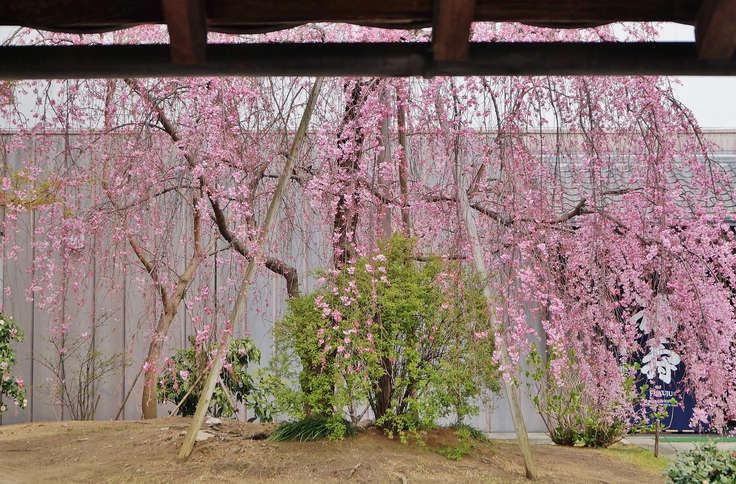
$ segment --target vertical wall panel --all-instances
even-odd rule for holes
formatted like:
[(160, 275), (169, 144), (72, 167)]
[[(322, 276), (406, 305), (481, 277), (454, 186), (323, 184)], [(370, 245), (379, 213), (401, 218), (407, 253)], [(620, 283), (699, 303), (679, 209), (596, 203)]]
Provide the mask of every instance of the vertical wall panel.
[[(31, 286), (31, 276), (28, 272), (33, 256), (30, 244), (33, 236), (33, 216), (29, 214), (23, 214), (18, 217), (16, 224), (20, 228), (15, 231), (5, 233), (2, 241), (3, 245), (3, 309), (5, 313), (13, 317), (21, 327), (25, 335), (25, 340), (16, 346), (17, 356), (17, 362), (12, 372), (13, 375), (21, 378), (25, 381), (31, 403), (25, 410), (20, 410), (12, 405), (5, 396), (4, 401), (10, 408), (2, 416), (2, 423), (7, 424), (25, 422), (29, 421), (32, 415), (33, 403), (32, 349), (34, 336), (33, 302), (26, 299), (26, 289)], [(25, 158), (29, 152), (25, 150), (6, 154), (8, 166), (12, 171), (17, 171), (26, 164)], [(8, 257), (15, 245), (22, 249), (15, 259)], [(9, 139), (7, 135), (3, 140)]]

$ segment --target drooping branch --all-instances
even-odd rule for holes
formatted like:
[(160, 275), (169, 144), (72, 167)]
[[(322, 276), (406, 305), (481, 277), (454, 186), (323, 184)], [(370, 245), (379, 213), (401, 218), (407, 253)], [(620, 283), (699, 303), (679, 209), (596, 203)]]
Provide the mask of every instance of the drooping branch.
[[(220, 234), (227, 243), (237, 252), (246, 259), (250, 259), (251, 255), (246, 245), (233, 234), (229, 227), (228, 219), (224, 210), (219, 202), (212, 194), (207, 180), (204, 176), (200, 176), (199, 181), (203, 192), (206, 196), (213, 212), (213, 218)], [(181, 141), (181, 137), (172, 123), (147, 90), (143, 89), (135, 79), (125, 79), (126, 84), (135, 92), (151, 105), (156, 114), (157, 119), (161, 124), (163, 131), (167, 133), (174, 143)], [(288, 297), (292, 298), (299, 297), (298, 276), (297, 269), (280, 260), (268, 256), (265, 264), (267, 269), (274, 273), (284, 277), (286, 284)], [(191, 169), (196, 166), (196, 160), (186, 151), (183, 155)], [(265, 165), (261, 170), (265, 170)]]
[(103, 173), (101, 183), (102, 188), (105, 195), (114, 208), (119, 217), (120, 222), (126, 238), (134, 253), (148, 274), (164, 306), (168, 306), (169, 295), (165, 285), (161, 283), (157, 265), (152, 262), (148, 257), (144, 249), (136, 239), (132, 235), (123, 210), (112, 195), (107, 176), (107, 162), (104, 162), (102, 169)]

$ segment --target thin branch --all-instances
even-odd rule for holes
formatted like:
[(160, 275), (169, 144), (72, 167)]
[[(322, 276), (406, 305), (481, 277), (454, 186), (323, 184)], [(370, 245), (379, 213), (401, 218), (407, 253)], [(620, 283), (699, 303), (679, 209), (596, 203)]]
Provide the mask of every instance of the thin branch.
[[(206, 179), (202, 175), (199, 180), (202, 191), (206, 195), (212, 209), (215, 223), (221, 236), (228, 242), (232, 248), (246, 259), (250, 259), (249, 249), (230, 231), (228, 221), (224, 210), (216, 198), (212, 196)], [(164, 112), (148, 91), (144, 90), (135, 79), (126, 78), (125, 82), (140, 96), (152, 106), (156, 113), (157, 118), (164, 130), (176, 144), (181, 138), (173, 125)], [(298, 274), (296, 269), (279, 260), (269, 257), (266, 262), (266, 267), (273, 272), (286, 278), (287, 290), (291, 297), (298, 296)], [(196, 166), (196, 162), (188, 152), (183, 154), (191, 169)], [(257, 180), (265, 176), (265, 164), (257, 169), (255, 179)], [(293, 152), (295, 144), (289, 156), (297, 156)], [(303, 136), (298, 140), (301, 144)]]

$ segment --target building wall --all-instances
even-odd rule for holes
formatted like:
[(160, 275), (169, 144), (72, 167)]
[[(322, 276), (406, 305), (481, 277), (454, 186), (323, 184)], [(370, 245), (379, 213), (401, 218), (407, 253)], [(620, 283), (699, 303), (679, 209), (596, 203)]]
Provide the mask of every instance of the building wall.
[[(132, 363), (109, 374), (101, 388), (96, 419), (112, 419), (132, 386), (131, 395), (123, 409), (121, 419), (140, 419), (141, 379), (135, 379), (147, 352), (151, 322), (157, 317), (155, 300), (144, 292), (131, 274), (100, 267), (101, 261), (80, 259), (77, 263), (89, 266), (91, 275), (82, 286), (84, 304), (77, 304), (73, 293), (64, 299), (64, 315), (71, 323), (73, 338), (90, 331), (93, 321), (105, 321), (94, 337), (98, 349), (108, 355), (121, 352)], [(48, 312), (40, 307), (31, 288), (32, 242), (37, 235), (38, 213), (31, 212), (20, 216), (19, 225), (22, 229), (14, 233), (6, 233), (2, 240), (3, 260), (0, 269), (3, 290), (2, 303), (4, 310), (19, 322), (25, 334), (25, 340), (17, 346), (18, 360), (13, 373), (26, 381), (29, 393), (29, 406), (23, 410), (11, 409), (0, 417), (0, 424), (6, 424), (71, 418), (70, 413), (50, 397), (48, 387), (56, 357), (52, 346), (48, 343), (54, 322)], [(246, 317), (236, 328), (236, 337), (248, 332), (262, 351), (262, 364), (269, 360), (272, 346), (271, 327), (284, 314), (286, 294), (282, 278), (262, 271), (257, 278), (248, 299)], [(302, 288), (309, 292), (315, 283), (309, 272), (320, 265), (320, 261), (328, 260), (326, 253), (319, 253), (295, 232), (285, 248), (298, 262)], [(494, 395), (492, 401), (471, 423), (478, 428), (496, 432), (509, 432), (513, 430), (508, 403), (502, 396)], [(729, 167), (736, 166), (736, 131), (710, 131), (705, 136), (722, 148), (714, 157)], [(190, 314), (181, 309), (170, 331), (166, 353), (187, 345), (187, 337), (194, 332)], [(214, 293), (228, 277), (233, 255), (225, 250), (212, 277), (197, 281), (198, 285), (209, 285)], [(522, 403), (528, 430), (534, 432), (545, 431), (544, 424), (528, 399), (524, 398)], [(16, 151), (6, 155), (8, 166), (17, 171), (35, 155), (32, 150)], [(7, 257), (8, 249), (14, 245), (27, 248), (16, 258)], [(224, 319), (222, 311), (215, 316), (217, 324), (222, 324)], [(165, 415), (170, 407), (161, 407), (158, 414)], [(59, 284), (63, 283), (61, 274), (56, 274)], [(178, 229), (185, 232), (188, 227), (182, 226)], [(105, 241), (84, 241), (93, 244)]]

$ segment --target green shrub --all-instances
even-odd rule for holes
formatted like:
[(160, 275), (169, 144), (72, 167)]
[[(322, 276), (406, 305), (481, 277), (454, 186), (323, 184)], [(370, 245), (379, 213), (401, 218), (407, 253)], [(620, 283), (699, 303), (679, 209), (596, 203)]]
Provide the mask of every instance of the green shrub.
[(670, 466), (665, 475), (671, 484), (698, 484), (702, 483), (715, 484), (732, 484), (736, 482), (736, 454), (732, 451), (719, 450), (714, 443), (707, 443), (701, 446), (696, 445), (695, 449), (679, 454), (677, 458)]
[(468, 424), (464, 423), (456, 423), (451, 426), (456, 432), (460, 436), (466, 436), (478, 442), (485, 443), (490, 443), (491, 441), (487, 435), (482, 431)]
[(27, 405), (25, 384), (22, 379), (12, 376), (10, 373), (13, 366), (16, 362), (16, 353), (10, 343), (23, 341), (23, 334), (21, 330), (12, 318), (1, 312), (0, 313), (0, 414), (6, 411), (8, 407), (3, 403), (2, 398), (5, 395), (11, 398), (17, 406), (23, 408)]
[(351, 421), (355, 422), (365, 413), (361, 408), (370, 407), (378, 426), (392, 432), (411, 431), (453, 414), (458, 421), (478, 411), (475, 400), (486, 389), (498, 389), (497, 371), (492, 358), (494, 346), (479, 282), (463, 274), (457, 264), (437, 257), (415, 258), (415, 241), (399, 234), (379, 244), (379, 251), (361, 258), (324, 276), (324, 283), (314, 292), (289, 301), (288, 314), (274, 328), (275, 350), (273, 365), (276, 374), (288, 383), (276, 396), (280, 409), (297, 417), (312, 415), (328, 417), (345, 409)]
[[(576, 354), (574, 350), (568, 350), (566, 357), (567, 369), (559, 376), (563, 381), (558, 381), (553, 375), (551, 369), (552, 362), (562, 357), (553, 346), (544, 360), (534, 344), (532, 350), (527, 358), (528, 370), (524, 373), (528, 380), (527, 389), (529, 396), (539, 413), (548, 430), (551, 439), (556, 445), (573, 446), (579, 442), (588, 447), (607, 447), (622, 439), (629, 429), (629, 424), (617, 418), (620, 408), (617, 403), (596, 402), (590, 395), (588, 390), (576, 370)], [(633, 393), (625, 395), (626, 401), (631, 402), (639, 396)], [(633, 380), (628, 379), (625, 388), (633, 387)]]
[(460, 439), (457, 445), (452, 446), (444, 444), (437, 452), (441, 455), (451, 460), (460, 461), (464, 457), (469, 456), (475, 447), (472, 441), (467, 439)]
[[(260, 352), (249, 337), (232, 340), (220, 376), (220, 382), (214, 389), (209, 409), (214, 417), (231, 417), (235, 415), (236, 409), (233, 404), (237, 402), (253, 407), (255, 416), (248, 421), (259, 420), (263, 422), (273, 421), (273, 411), (260, 386), (255, 384), (251, 375), (248, 371), (248, 365), (253, 362), (257, 363), (260, 359)], [(202, 373), (207, 367), (209, 355), (217, 349), (214, 344), (209, 345), (206, 350), (197, 346), (194, 338), (190, 337), (191, 347), (178, 350), (175, 355), (166, 361), (167, 369), (162, 372), (157, 390), (158, 401), (162, 403), (169, 402), (180, 404), (178, 414), (182, 416), (190, 416), (195, 413), (200, 394), (205, 382)]]
[(627, 425), (620, 421), (616, 420), (609, 421), (593, 415), (586, 419), (584, 430), (578, 437), (585, 447), (607, 447), (621, 440), (627, 432)]
[(573, 428), (569, 426), (558, 426), (553, 428), (550, 432), (550, 437), (553, 442), (558, 445), (567, 446), (574, 446), (579, 440), (580, 433)]

